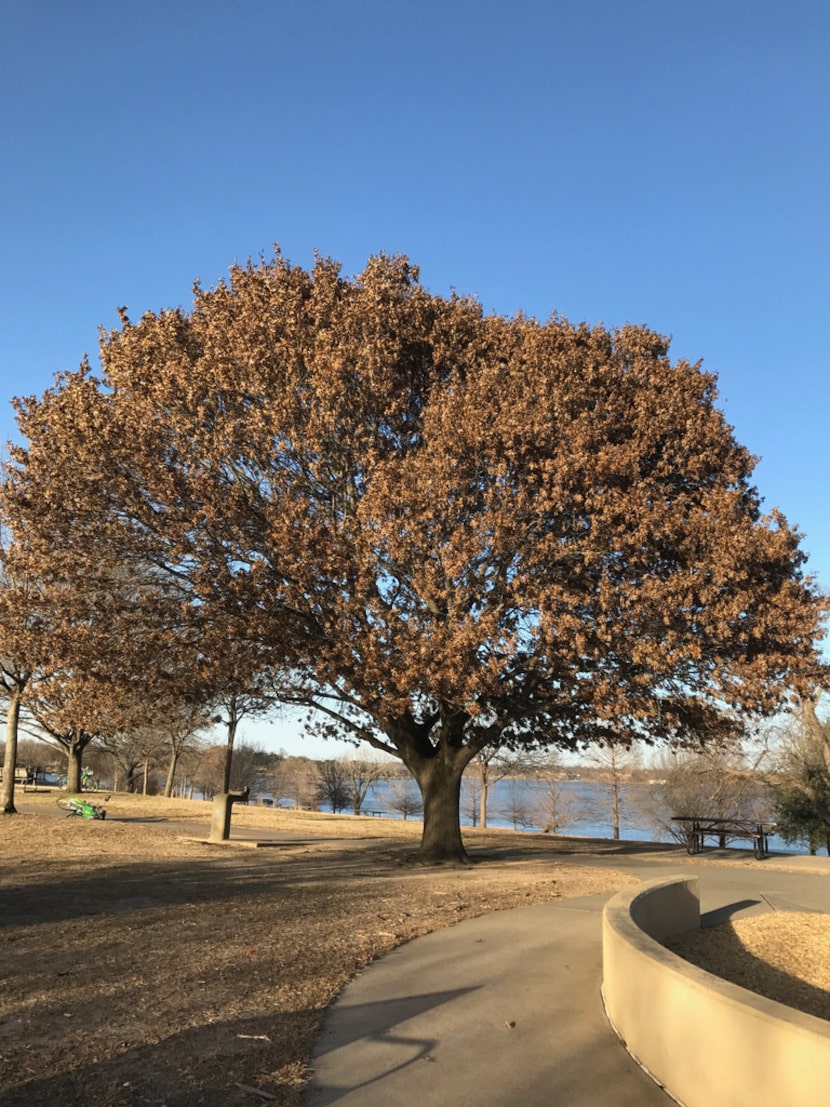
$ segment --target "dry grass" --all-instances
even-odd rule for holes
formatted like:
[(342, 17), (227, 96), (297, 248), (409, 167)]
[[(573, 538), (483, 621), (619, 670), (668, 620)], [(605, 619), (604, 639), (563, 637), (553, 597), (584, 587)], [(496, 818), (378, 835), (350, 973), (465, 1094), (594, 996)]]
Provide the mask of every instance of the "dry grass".
[[(0, 1104), (4, 1107), (42, 1103), (57, 1107), (93, 1102), (99, 1107), (147, 1103), (178, 1107), (266, 1103), (296, 1107), (306, 1080), (307, 1063), (325, 1009), (361, 967), (410, 938), (479, 914), (559, 897), (615, 890), (634, 881), (623, 873), (590, 868), (591, 854), (611, 853), (615, 844), (576, 839), (556, 840), (504, 831), (464, 831), (469, 845), (489, 854), (486, 865), (426, 870), (411, 863), (421, 823), (234, 807), (234, 833), (258, 826), (262, 835), (295, 839), (264, 851), (205, 845), (211, 804), (117, 795), (110, 799), (106, 823), (61, 818), (52, 795), (20, 795), (31, 812), (0, 820)], [(747, 987), (827, 1017), (828, 917), (774, 914), (743, 920), (684, 940), (681, 954)], [(561, 858), (564, 854), (586, 854), (584, 866)]]
[[(421, 826), (397, 821), (234, 809), (234, 827), (256, 824), (304, 840), (263, 851), (210, 846), (183, 837), (208, 825), (210, 805), (113, 796), (106, 823), (62, 818), (51, 796), (20, 796), (34, 811), (0, 821), (2, 915), (0, 922), (0, 1104), (48, 1103), (52, 1107), (88, 1102), (104, 1107), (124, 1104), (237, 1105), (264, 1102), (297, 1105), (323, 1011), (360, 967), (414, 936), (486, 912), (565, 896), (613, 890), (632, 881), (622, 874), (560, 863), (549, 844), (521, 859), (461, 868), (425, 869), (409, 863)], [(515, 848), (521, 835), (483, 832), (476, 844)]]
[(671, 949), (702, 968), (738, 985), (821, 1018), (830, 1020), (830, 915), (810, 913), (774, 912), (735, 920), (710, 929), (682, 936), (669, 944)]

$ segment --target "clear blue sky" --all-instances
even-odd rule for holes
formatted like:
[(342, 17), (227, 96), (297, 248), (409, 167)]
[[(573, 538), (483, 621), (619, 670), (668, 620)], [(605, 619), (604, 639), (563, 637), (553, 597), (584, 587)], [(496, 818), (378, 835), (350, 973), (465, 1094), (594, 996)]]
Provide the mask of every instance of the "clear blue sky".
[(779, 506), (803, 531), (813, 573), (830, 590), (830, 452), (825, 441), (830, 389), (828, 346), (830, 7), (826, 0), (426, 0), (146, 0), (124, 3), (0, 0), (0, 69), (2, 268), (0, 294), (0, 442), (15, 434), (9, 398), (43, 391), (56, 371), (75, 369), (84, 351), (95, 357), (98, 326), (115, 327), (120, 303), (136, 318), (146, 310), (189, 303), (193, 278), (214, 284), (234, 261), (281, 246), (293, 262), (309, 265), (315, 248), (357, 273), (372, 252), (403, 252), (417, 262), (430, 289), (478, 294), (487, 309), (619, 324), (640, 321), (673, 337), (673, 354), (703, 363), (720, 376), (721, 401), (739, 439), (762, 458), (755, 475), (767, 506)]

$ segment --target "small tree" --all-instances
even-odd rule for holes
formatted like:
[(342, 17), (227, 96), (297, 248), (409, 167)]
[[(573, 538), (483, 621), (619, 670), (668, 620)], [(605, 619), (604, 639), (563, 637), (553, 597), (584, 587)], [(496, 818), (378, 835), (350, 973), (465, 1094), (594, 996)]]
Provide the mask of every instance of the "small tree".
[(534, 822), (541, 826), (543, 832), (557, 835), (570, 828), (580, 821), (584, 812), (584, 802), (575, 796), (560, 766), (552, 759), (537, 770), (536, 777), (538, 782), (533, 812)]
[[(6, 722), (3, 761), (3, 778), (0, 787), (0, 811), (4, 814), (16, 814), (14, 799), (20, 717), (26, 694), (36, 680), (45, 649), (42, 624), (40, 588), (23, 573), (15, 573), (8, 565), (11, 549), (8, 539), (3, 533), (2, 515), (0, 515), (0, 697), (6, 700)], [(2, 487), (0, 487), (0, 509), (2, 506)]]
[(239, 741), (235, 747), (230, 784), (231, 789), (237, 791), (247, 788), (252, 791), (262, 786), (264, 774), (270, 761), (270, 756), (259, 743), (248, 741)]
[[(16, 618), (11, 622), (17, 641), (15, 653), (26, 657), (29, 677), (20, 702), (47, 740), (62, 749), (67, 757), (67, 790), (80, 792), (83, 751), (98, 737), (141, 726), (145, 700), (153, 699), (164, 665), (157, 660), (172, 643), (165, 630), (165, 622), (173, 619), (178, 603), (166, 582), (163, 587), (151, 567), (132, 573), (105, 545), (85, 563), (83, 576), (74, 577), (75, 561), (70, 551), (60, 549), (48, 557), (17, 540), (8, 542), (2, 554), (7, 577), (26, 584), (14, 587)], [(8, 512), (8, 481), (0, 488), (3, 510)], [(4, 601), (12, 594), (4, 589)]]
[(481, 812), (481, 781), (474, 772), (471, 774), (467, 772), (462, 780), (461, 799), (461, 810), (473, 827), (477, 826)]
[(118, 726), (116, 714), (108, 715), (106, 701), (96, 703), (96, 689), (88, 685), (80, 675), (61, 685), (53, 678), (41, 684), (37, 698), (30, 700), (28, 706), (38, 727), (48, 741), (64, 751), (66, 758), (66, 791), (72, 793), (81, 792), (82, 763), (85, 750), (97, 737)]
[(349, 805), (351, 798), (351, 792), (349, 776), (345, 762), (341, 759), (329, 759), (317, 763), (318, 781), (318, 793), (320, 801), (328, 803), (335, 814), (343, 810)]
[(105, 762), (107, 774), (112, 782), (112, 790), (122, 790), (132, 794), (141, 791), (145, 756), (144, 744), (141, 737), (141, 733), (131, 730), (101, 736), (98, 742), (98, 754)]
[(823, 846), (830, 856), (830, 719), (818, 716), (821, 697), (818, 693), (814, 698), (803, 700), (796, 713), (790, 716), (781, 738), (774, 774), (769, 778), (779, 835), (789, 843), (806, 843), (812, 854)]
[(225, 687), (214, 699), (214, 710), (218, 712), (211, 719), (216, 724), (224, 725), (226, 733), (226, 752), (223, 773), (222, 792), (230, 791), (233, 776), (232, 769), (235, 742), (239, 725), (245, 717), (261, 716), (273, 709), (275, 702), (273, 691), (274, 686), (271, 674), (263, 670), (256, 671), (253, 657), (249, 657), (247, 664), (237, 663), (232, 672), (224, 674)]
[(172, 796), (176, 773), (180, 760), (187, 751), (195, 749), (200, 741), (200, 732), (209, 724), (207, 714), (201, 706), (180, 704), (171, 706), (160, 727), (168, 758), (168, 766), (164, 789), (164, 795), (168, 797)]
[(530, 777), (535, 775), (544, 758), (542, 752), (529, 750), (511, 751), (494, 746), (482, 750), (472, 759), (466, 776), (478, 775), (479, 815), (481, 827), (487, 827), (490, 790), (500, 781), (513, 777)]
[(15, 774), (18, 753), (17, 748), (21, 702), (32, 675), (26, 664), (15, 659), (14, 655), (10, 653), (0, 659), (0, 692), (6, 699), (6, 733), (3, 756), (3, 778), (0, 787), (0, 808), (3, 814), (15, 814), (16, 810), (14, 802), (15, 784)]
[(260, 775), (263, 790), (270, 791), (274, 800), (278, 805), (280, 800), (287, 792), (287, 782), (288, 774), (286, 770), (287, 756), (283, 749), (278, 753), (270, 753), (265, 755)]
[(319, 791), (318, 787), (319, 777), (316, 766), (316, 762), (309, 758), (298, 756), (292, 756), (285, 759), (283, 767), (283, 774), (285, 793), (292, 801), (295, 809), (318, 809), (319, 803)]
[[(779, 786), (776, 790), (774, 817), (776, 821), (776, 832), (782, 840), (790, 844), (806, 845), (810, 853), (814, 855), (823, 847), (830, 857), (830, 821), (820, 813), (814, 801), (802, 790), (796, 787)], [(821, 786), (824, 804), (830, 803), (830, 782), (824, 780)]]
[(414, 782), (410, 781), (399, 780), (390, 782), (387, 794), (386, 801), (388, 808), (401, 814), (405, 821), (409, 816), (421, 814), (424, 808), (422, 799), (418, 792)]
[(586, 757), (586, 762), (595, 767), (597, 774), (597, 786), (607, 795), (608, 803), (595, 811), (596, 821), (610, 826), (614, 840), (620, 840), (622, 825), (629, 821), (629, 815), (635, 808), (634, 795), (635, 789), (631, 782), (634, 770), (639, 767), (639, 752), (634, 748), (618, 740), (609, 740), (607, 744), (598, 747)]
[(221, 744), (206, 744), (200, 752), (197, 763), (193, 769), (194, 785), (207, 798), (211, 798), (223, 791), (223, 778), (224, 774), (226, 747)]
[(179, 784), (174, 786), (174, 793), (184, 798), (193, 798), (195, 791), (199, 791), (198, 778), (200, 763), (206, 743), (204, 739), (200, 738), (184, 748), (180, 756), (178, 768)]
[(526, 789), (526, 782), (512, 777), (507, 782), (507, 797), (500, 810), (501, 814), (510, 820), (515, 830), (533, 825), (534, 819), (534, 812), (533, 803), (529, 801)]
[(378, 760), (365, 756), (347, 756), (341, 759), (346, 777), (350, 803), (354, 814), (359, 815), (369, 792), (374, 784), (387, 780), (389, 776), (389, 765)]
[(24, 737), (18, 740), (17, 763), (24, 766), (32, 776), (54, 771), (57, 767), (56, 750), (47, 743), (39, 739), (31, 737)]

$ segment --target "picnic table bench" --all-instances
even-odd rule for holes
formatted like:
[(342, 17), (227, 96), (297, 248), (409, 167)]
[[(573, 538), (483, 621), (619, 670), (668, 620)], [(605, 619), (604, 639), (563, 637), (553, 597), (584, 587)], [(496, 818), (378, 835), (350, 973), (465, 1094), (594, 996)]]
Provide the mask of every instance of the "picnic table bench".
[[(14, 784), (25, 784), (29, 782), (31, 774), (27, 768), (16, 766), (14, 772)], [(3, 768), (0, 764), (0, 782), (3, 782)]]
[(698, 854), (704, 847), (706, 837), (716, 837), (721, 848), (725, 848), (727, 838), (734, 838), (752, 841), (754, 857), (762, 859), (769, 855), (768, 844), (768, 837), (775, 829), (776, 823), (750, 819), (709, 817), (705, 816), (672, 816), (672, 821), (680, 824), (684, 832), (688, 854)]

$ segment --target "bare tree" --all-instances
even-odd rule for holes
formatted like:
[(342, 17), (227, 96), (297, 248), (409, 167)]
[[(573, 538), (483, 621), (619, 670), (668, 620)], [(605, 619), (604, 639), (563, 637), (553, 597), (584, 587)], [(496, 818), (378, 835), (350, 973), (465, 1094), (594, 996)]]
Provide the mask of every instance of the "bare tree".
[(211, 798), (223, 791), (223, 779), (226, 760), (226, 749), (224, 745), (213, 743), (204, 746), (200, 752), (197, 763), (193, 770), (193, 777), (196, 788), (207, 798)]
[(317, 810), (319, 805), (318, 775), (315, 761), (307, 757), (293, 756), (285, 759), (283, 771), (285, 784), (285, 795), (291, 799), (295, 808)]
[(329, 804), (334, 814), (345, 809), (351, 799), (351, 793), (348, 769), (343, 759), (329, 759), (317, 762), (318, 782), (318, 791), (320, 800)]
[(144, 765), (147, 754), (145, 743), (140, 732), (130, 730), (104, 735), (99, 739), (97, 746), (97, 756), (104, 761), (105, 771), (112, 782), (112, 790), (121, 790), (131, 793), (141, 791)]
[(30, 779), (47, 772), (55, 772), (59, 770), (60, 764), (57, 751), (47, 743), (32, 737), (19, 738), (17, 750), (17, 765), (25, 768)]
[(474, 773), (466, 773), (462, 779), (461, 794), (461, 805), (462, 813), (469, 819), (472, 826), (477, 827), (481, 811), (481, 778)]
[(257, 669), (253, 653), (250, 649), (246, 651), (247, 661), (244, 665), (237, 657), (236, 664), (223, 676), (224, 686), (213, 699), (215, 713), (212, 722), (225, 726), (226, 734), (226, 753), (223, 774), (222, 792), (230, 791), (232, 781), (232, 769), (234, 746), (239, 725), (243, 718), (263, 715), (274, 709), (276, 704), (273, 675), (265, 668)]
[(654, 781), (644, 788), (639, 799), (639, 807), (649, 824), (658, 832), (682, 843), (687, 837), (682, 825), (672, 821), (672, 816), (759, 819), (769, 816), (769, 802), (764, 793), (763, 780), (749, 763), (740, 745), (674, 752), (665, 749), (654, 763)]
[(142, 795), (150, 794), (150, 773), (160, 768), (163, 761), (166, 738), (165, 734), (154, 726), (149, 724), (132, 728), (119, 734), (122, 744), (122, 756), (127, 763), (131, 760), (136, 761), (140, 775)]
[[(632, 775), (640, 766), (641, 760), (638, 748), (620, 741), (610, 741), (606, 744), (596, 747), (585, 760), (597, 770), (596, 785), (607, 798), (607, 804), (603, 803), (594, 813), (596, 822), (610, 825), (614, 840), (620, 840), (622, 824), (630, 822), (630, 817), (636, 809), (635, 796), (636, 788), (632, 783)], [(610, 807), (610, 821), (608, 816)]]
[(285, 751), (281, 750), (278, 754), (268, 755), (267, 762), (263, 767), (261, 777), (264, 789), (270, 791), (276, 804), (279, 804), (280, 799), (288, 793), (288, 776), (287, 767), (288, 759)]
[(830, 856), (830, 717), (819, 715), (821, 693), (802, 701), (797, 710), (786, 718), (779, 734), (773, 772), (767, 778), (774, 801), (778, 832), (785, 841), (805, 843), (812, 854), (823, 846)]
[(177, 771), (177, 777), (178, 783), (174, 782), (173, 795), (177, 795), (183, 798), (193, 798), (196, 791), (201, 791), (198, 778), (200, 766), (207, 744), (204, 738), (200, 737), (185, 746), (180, 755)]
[(533, 803), (529, 800), (527, 792), (526, 781), (511, 777), (507, 783), (507, 797), (500, 809), (500, 813), (511, 821), (514, 830), (531, 826), (534, 822), (534, 814)]
[(380, 761), (372, 757), (364, 755), (362, 756), (347, 756), (341, 759), (343, 763), (348, 785), (350, 802), (354, 814), (359, 815), (363, 807), (369, 792), (374, 784), (387, 780), (389, 776), (390, 768), (389, 764)]
[(423, 813), (423, 801), (413, 781), (398, 780), (390, 783), (386, 799), (386, 803), (389, 808), (401, 814), (405, 821), (411, 815), (417, 815)]
[(551, 760), (537, 770), (537, 789), (534, 804), (534, 821), (541, 826), (543, 832), (557, 835), (570, 828), (580, 821), (585, 812), (584, 801), (575, 796), (573, 788), (562, 769), (555, 760)]
[(513, 777), (533, 777), (540, 765), (544, 763), (545, 754), (537, 750), (510, 751), (497, 747), (490, 747), (481, 751), (471, 761), (472, 775), (478, 775), (479, 816), (481, 827), (487, 827), (488, 806), (491, 789), (502, 780)]

